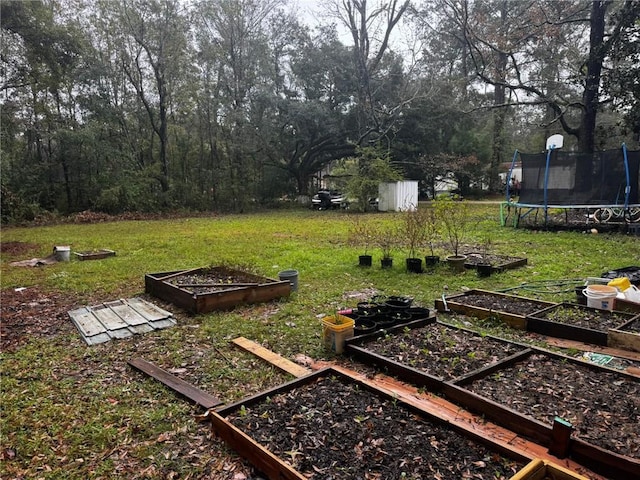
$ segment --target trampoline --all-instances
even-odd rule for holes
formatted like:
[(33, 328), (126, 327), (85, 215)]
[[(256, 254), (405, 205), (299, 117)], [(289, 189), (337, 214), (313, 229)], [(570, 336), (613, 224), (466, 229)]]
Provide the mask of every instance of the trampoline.
[[(506, 182), (506, 201), (501, 203), (500, 212), (501, 224), (517, 227), (526, 219), (531, 223), (549, 225), (551, 212), (556, 219), (559, 213), (568, 223), (570, 214), (586, 225), (590, 224), (626, 226), (629, 231), (640, 231), (640, 200), (639, 195), (640, 173), (640, 151), (629, 151), (624, 143), (620, 149), (589, 153), (564, 152), (550, 145), (544, 153), (528, 154), (515, 151)], [(521, 166), (521, 177), (517, 192), (513, 192), (512, 181), (515, 166), (518, 161)]]

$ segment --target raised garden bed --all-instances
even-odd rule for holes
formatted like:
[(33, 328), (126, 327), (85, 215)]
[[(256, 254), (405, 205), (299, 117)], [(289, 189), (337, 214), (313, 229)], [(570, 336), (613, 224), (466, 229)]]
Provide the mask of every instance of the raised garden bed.
[(216, 310), (229, 309), (241, 304), (264, 302), (290, 295), (291, 285), (288, 280), (282, 281), (268, 278), (222, 266), (218, 266), (149, 274), (145, 274), (145, 292), (181, 307), (193, 313), (204, 313)]
[(635, 313), (640, 313), (640, 303), (636, 302), (633, 302), (629, 300), (625, 299), (616, 298), (614, 302), (614, 309), (618, 311), (623, 311)]
[[(475, 407), (491, 418), (504, 418), (515, 413), (545, 424), (551, 424), (557, 416), (572, 424), (574, 429), (568, 453), (578, 461), (611, 478), (640, 478), (640, 379), (634, 376), (573, 360), (569, 358), (544, 352), (535, 352), (529, 356), (482, 377), (470, 378), (458, 384), (478, 396)], [(485, 403), (479, 397), (491, 400)]]
[(549, 302), (513, 295), (477, 289), (459, 294), (446, 296), (444, 300), (438, 298), (435, 302), (436, 309), (441, 312), (451, 311), (479, 318), (495, 317), (500, 319), (513, 328), (527, 330), (527, 316), (545, 308), (556, 305), (556, 303)]
[(613, 328), (620, 327), (634, 318), (634, 314), (630, 313), (604, 310), (577, 304), (563, 303), (539, 311), (527, 317), (527, 330), (538, 333), (559, 338), (564, 338), (604, 346), (608, 345), (608, 331)]
[(81, 261), (103, 259), (117, 255), (115, 251), (108, 249), (98, 249), (100, 250), (83, 251), (77, 252), (73, 252), (76, 257)]
[(608, 333), (608, 346), (640, 352), (640, 316), (638, 316), (618, 328), (610, 329)]
[(464, 266), (468, 269), (477, 268), (478, 265), (483, 264), (490, 264), (492, 272), (498, 272), (523, 266), (527, 264), (527, 259), (525, 258), (502, 255), (476, 252), (464, 253), (467, 257)]
[[(462, 328), (455, 336), (449, 332), (435, 334), (434, 328), (450, 327), (439, 323), (411, 330), (407, 330), (375, 339), (352, 339), (347, 342), (347, 351), (360, 359), (419, 387), (438, 392), (463, 407), (477, 412), (509, 429), (550, 448), (557, 442), (553, 427), (554, 417), (560, 415), (587, 433), (567, 440), (567, 455), (610, 478), (627, 479), (631, 473), (640, 474), (638, 431), (640, 416), (640, 380), (636, 377), (538, 349), (487, 337), (475, 336)], [(499, 381), (504, 378), (512, 379), (501, 392), (505, 396), (484, 396), (483, 391), (490, 391), (492, 380)], [(527, 368), (514, 375), (505, 374), (521, 364), (527, 364)], [(629, 448), (618, 448), (616, 443), (621, 435), (629, 443)], [(483, 388), (468, 388), (481, 381), (488, 385)], [(629, 393), (629, 398), (617, 400), (625, 391)], [(636, 439), (627, 440), (635, 435)]]
[(269, 478), (300, 479), (350, 479), (437, 478), (442, 480), (468, 478), (493, 480), (510, 478), (527, 463), (521, 457), (505, 450), (466, 430), (461, 430), (357, 379), (332, 369), (325, 369), (282, 386), (210, 413), (213, 430)]
[(438, 322), (414, 328), (406, 328), (375, 337), (351, 339), (347, 341), (347, 351), (366, 363), (377, 365), (385, 370), (398, 373), (405, 378), (411, 375), (407, 368), (419, 372), (423, 385), (426, 378), (432, 379), (428, 383), (429, 387), (437, 390), (440, 382), (453, 380), (482, 368), (486, 368), (502, 359), (518, 354), (526, 350), (525, 346), (478, 334), (467, 330)]

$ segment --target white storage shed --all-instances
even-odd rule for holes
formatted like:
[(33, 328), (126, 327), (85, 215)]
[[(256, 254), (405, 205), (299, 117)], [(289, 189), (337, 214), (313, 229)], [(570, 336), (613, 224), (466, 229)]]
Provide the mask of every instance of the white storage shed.
[(384, 183), (379, 184), (378, 197), (378, 211), (408, 211), (415, 210), (418, 205), (418, 181), (403, 181)]

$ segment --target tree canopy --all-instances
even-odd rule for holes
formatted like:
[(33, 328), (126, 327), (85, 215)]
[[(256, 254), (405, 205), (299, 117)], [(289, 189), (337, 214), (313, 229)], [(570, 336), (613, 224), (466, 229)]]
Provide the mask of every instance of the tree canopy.
[(635, 148), (640, 134), (640, 1), (536, 0), (338, 0), (317, 3), (315, 23), (285, 0), (37, 0), (26, 2), (16, 0), (1, 2), (1, 114), (2, 221), (32, 216), (42, 210), (68, 213), (91, 209), (112, 213), (180, 208), (204, 210), (241, 211), (285, 197), (310, 196), (330, 167), (356, 159), (355, 175), (367, 175), (381, 157), (405, 178), (420, 180), (425, 191), (433, 190), (437, 178), (454, 175), (462, 189), (499, 188), (498, 173), (515, 149), (542, 150), (547, 135), (566, 133), (565, 148), (586, 152), (619, 147), (622, 141)]

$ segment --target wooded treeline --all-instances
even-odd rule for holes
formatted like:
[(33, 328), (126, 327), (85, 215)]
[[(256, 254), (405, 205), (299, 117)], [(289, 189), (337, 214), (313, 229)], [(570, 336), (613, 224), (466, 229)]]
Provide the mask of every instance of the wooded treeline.
[(565, 148), (587, 151), (619, 147), (622, 141), (635, 148), (640, 128), (640, 1), (530, 0), (338, 0), (317, 3), (318, 23), (310, 28), (307, 17), (283, 0), (46, 0), (1, 2), (1, 127), (2, 217), (4, 222), (30, 217), (41, 210), (69, 213), (89, 209), (113, 213), (181, 208), (200, 210), (242, 211), (283, 198), (313, 194), (319, 172), (331, 165), (346, 177), (368, 176), (372, 160), (387, 162), (427, 188), (440, 176), (453, 173), (464, 191), (483, 184), (498, 191), (500, 165), (509, 161), (514, 150), (541, 151), (549, 134), (565, 133)]

